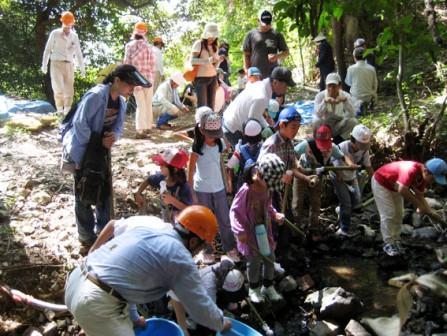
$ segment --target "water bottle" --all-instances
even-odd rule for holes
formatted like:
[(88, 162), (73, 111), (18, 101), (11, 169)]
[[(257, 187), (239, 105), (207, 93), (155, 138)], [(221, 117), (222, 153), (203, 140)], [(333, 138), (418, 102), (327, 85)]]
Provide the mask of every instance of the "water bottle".
[(267, 234), (265, 225), (263, 224), (258, 224), (260, 225), (256, 225), (255, 229), (256, 233), (256, 239), (259, 251), (263, 256), (270, 256), (271, 252)]

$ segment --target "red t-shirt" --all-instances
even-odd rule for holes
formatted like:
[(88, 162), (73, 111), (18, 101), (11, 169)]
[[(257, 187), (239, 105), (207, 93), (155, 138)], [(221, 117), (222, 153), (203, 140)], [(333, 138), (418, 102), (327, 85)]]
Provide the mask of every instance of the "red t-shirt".
[(426, 184), (422, 176), (422, 169), (423, 164), (415, 161), (396, 161), (384, 165), (374, 172), (374, 176), (377, 182), (384, 187), (392, 191), (397, 191), (397, 187), (396, 183), (403, 185), (407, 187), (416, 189), (421, 192), (424, 192)]

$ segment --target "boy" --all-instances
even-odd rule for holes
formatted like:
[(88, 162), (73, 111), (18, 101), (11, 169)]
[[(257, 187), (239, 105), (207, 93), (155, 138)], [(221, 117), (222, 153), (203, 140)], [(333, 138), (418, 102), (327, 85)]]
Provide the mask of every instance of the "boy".
[(247, 77), (246, 77), (244, 69), (240, 69), (238, 72), (238, 77), (237, 81), (238, 89), (238, 93), (242, 92), (245, 88), (247, 81)]
[(248, 75), (248, 81), (247, 86), (248, 86), (252, 83), (259, 81), (262, 79), (262, 75), (260, 71), (257, 67), (250, 67), (247, 72), (248, 72), (247, 77)]
[(428, 215), (438, 222), (441, 218), (427, 203), (424, 197), (425, 187), (435, 182), (441, 185), (447, 185), (447, 181), (445, 176), (447, 172), (447, 165), (444, 160), (437, 158), (433, 158), (424, 164), (416, 161), (397, 161), (386, 164), (379, 168), (374, 174), (371, 183), (374, 198), (379, 212), (381, 231), (384, 242), (383, 250), (389, 256), (396, 256), (403, 253), (400, 240), (400, 236), (403, 213), (404, 199), (410, 202), (417, 210), (420, 213)]
[[(299, 167), (304, 171), (306, 169), (314, 169), (330, 165), (332, 160), (340, 160), (344, 159), (349, 166), (357, 167), (354, 163), (340, 151), (339, 147), (332, 143), (332, 129), (327, 125), (322, 125), (314, 132), (314, 139), (306, 140), (296, 145), (294, 149), (299, 161)], [(304, 198), (307, 193), (309, 200), (309, 228), (310, 238), (314, 241), (321, 240), (321, 229), (319, 223), (319, 217), (321, 204), (322, 182), (316, 175), (311, 176), (306, 176), (306, 179), (298, 177), (294, 182), (293, 191), (293, 198), (292, 207), (295, 218), (299, 222), (303, 215)]]
[[(360, 205), (362, 195), (361, 194), (362, 187), (358, 177), (358, 173), (351, 171), (343, 171), (337, 176), (333, 176), (332, 179), (334, 189), (339, 201), (339, 209), (340, 227), (336, 234), (342, 236), (350, 236), (350, 230), (352, 210)], [(365, 126), (360, 124), (355, 126), (351, 133), (351, 138), (339, 144), (340, 149), (345, 156), (350, 158), (355, 163), (364, 167), (370, 178), (375, 173), (371, 165), (369, 147), (370, 149), (371, 131)], [(338, 159), (334, 165), (343, 165)]]

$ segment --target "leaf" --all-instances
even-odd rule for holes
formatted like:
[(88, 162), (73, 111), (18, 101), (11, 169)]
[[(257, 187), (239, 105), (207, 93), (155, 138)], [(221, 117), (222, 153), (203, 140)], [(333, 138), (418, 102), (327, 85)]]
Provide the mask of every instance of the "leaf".
[(429, 273), (431, 274), (426, 274), (421, 276), (416, 279), (416, 283), (417, 283), (428, 288), (434, 292), (436, 294), (443, 297), (447, 297), (447, 280), (445, 275), (439, 274)]
[(411, 284), (407, 284), (400, 289), (397, 295), (397, 301), (396, 301), (400, 319), (400, 328), (402, 328), (409, 316), (413, 303), (413, 299), (408, 289)]
[(334, 8), (333, 13), (334, 17), (338, 20), (336, 21), (340, 20), (340, 19), (343, 15), (344, 11), (342, 7), (338, 7), (338, 6)]

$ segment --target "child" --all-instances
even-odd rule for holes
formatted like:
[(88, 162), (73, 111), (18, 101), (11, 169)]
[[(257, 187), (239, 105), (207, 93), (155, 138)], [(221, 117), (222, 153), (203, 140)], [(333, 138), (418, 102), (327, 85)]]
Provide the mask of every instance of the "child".
[[(350, 165), (355, 166), (351, 160), (342, 153), (337, 145), (333, 144), (332, 139), (332, 132), (329, 126), (325, 125), (321, 125), (314, 133), (314, 139), (303, 141), (294, 147), (299, 162), (299, 166), (302, 170), (309, 169), (315, 170), (317, 168), (327, 166), (331, 164), (331, 159), (344, 159)], [(305, 178), (299, 178), (294, 181), (292, 207), (296, 221), (300, 221), (304, 217), (303, 208), (305, 195), (309, 196), (309, 232), (313, 241), (321, 240), (319, 217), (321, 204), (322, 182), (317, 176), (313, 175)]]
[(262, 143), (262, 135), (261, 137), (262, 127), (258, 120), (250, 118), (244, 125), (244, 134), (243, 139), (246, 143), (242, 144), (241, 142), (236, 146), (236, 149), (231, 158), (228, 162), (227, 165), (229, 172), (228, 176), (230, 177), (229, 186), (236, 185), (236, 192), (242, 185), (242, 175), (246, 168), (257, 161)]
[(416, 161), (397, 161), (386, 164), (381, 167), (375, 172), (371, 181), (371, 185), (374, 197), (380, 217), (380, 223), (381, 231), (384, 242), (383, 250), (389, 256), (396, 256), (403, 253), (400, 241), (400, 234), (403, 217), (403, 205), (404, 199), (412, 203), (419, 213), (426, 214), (433, 218), (436, 222), (442, 218), (430, 208), (424, 197), (424, 192), (426, 187), (434, 182), (441, 185), (447, 185), (446, 175), (447, 173), (447, 165), (444, 160), (437, 158), (433, 158), (424, 164)]
[(246, 77), (244, 69), (240, 69), (238, 72), (238, 78), (237, 82), (238, 88), (238, 93), (242, 92), (245, 88), (247, 81), (247, 77)]
[(249, 87), (251, 84), (261, 80), (262, 79), (262, 75), (260, 71), (257, 67), (251, 67), (246, 71), (248, 72), (247, 77), (248, 75), (248, 81), (246, 85), (246, 87)]
[[(247, 270), (249, 285), (249, 297), (252, 302), (257, 303), (264, 301), (263, 293), (272, 301), (282, 300), (282, 296), (277, 293), (273, 285), (275, 252), (275, 243), (272, 232), (271, 219), (281, 223), (284, 219), (284, 215), (277, 212), (272, 205), (272, 198), (271, 191), (280, 191), (282, 187), (281, 179), (285, 172), (285, 163), (275, 154), (265, 154), (256, 165), (251, 165), (244, 173), (245, 182), (234, 198), (230, 211), (230, 217), (232, 229), (237, 239), (238, 251), (247, 258)], [(268, 242), (267, 251), (262, 247), (262, 243), (258, 239), (260, 228), (265, 232)], [(260, 284), (260, 274), (262, 261), (263, 265), (263, 286), (261, 291)], [(266, 256), (269, 261), (263, 260), (262, 255)]]
[[(222, 241), (223, 249), (233, 261), (239, 262), (238, 252), (235, 248), (235, 241), (231, 229), (229, 219), (229, 209), (227, 201), (223, 165), (221, 154), (224, 149), (225, 144), (222, 138), (223, 134), (221, 117), (209, 109), (208, 113), (202, 108), (199, 114), (200, 120), (195, 128), (194, 137), (188, 170), (188, 182), (193, 188), (197, 202), (193, 202), (207, 207), (213, 210), (218, 220), (220, 236)], [(214, 259), (209, 246), (203, 255), (203, 263), (213, 263)]]
[[(335, 235), (346, 236), (351, 236), (350, 228), (352, 212), (361, 202), (361, 188), (358, 177), (358, 173), (354, 171), (341, 171), (338, 177), (333, 175), (332, 180), (334, 189), (339, 201), (339, 205), (338, 209), (340, 221), (340, 227)], [(351, 139), (343, 142), (339, 144), (340, 149), (345, 156), (350, 158), (353, 162), (364, 167), (370, 177), (375, 173), (371, 165), (369, 149), (371, 138), (371, 132), (366, 126), (358, 124), (354, 127), (351, 133)], [(341, 165), (338, 159), (334, 164)]]
[(279, 114), (279, 109), (280, 107), (278, 101), (275, 99), (270, 99), (269, 102), (268, 108), (264, 114), (264, 118), (270, 126), (264, 128), (262, 132), (262, 137), (264, 140), (266, 139), (275, 133), (274, 125), (276, 124)]
[(191, 189), (186, 180), (185, 168), (188, 161), (188, 155), (182, 150), (172, 148), (164, 151), (152, 157), (152, 160), (160, 166), (160, 172), (150, 176), (142, 183), (134, 195), (138, 208), (141, 209), (144, 204), (142, 193), (149, 185), (160, 190), (161, 196), (160, 202), (161, 206), (161, 217), (166, 222), (174, 224), (176, 214), (192, 203)]

